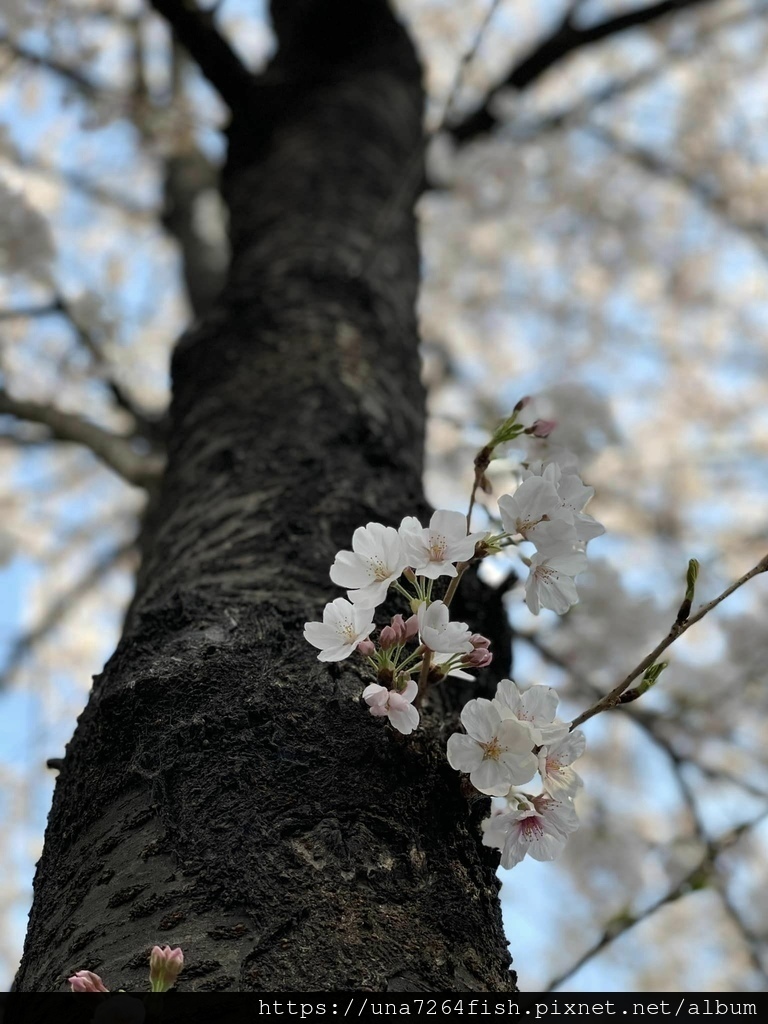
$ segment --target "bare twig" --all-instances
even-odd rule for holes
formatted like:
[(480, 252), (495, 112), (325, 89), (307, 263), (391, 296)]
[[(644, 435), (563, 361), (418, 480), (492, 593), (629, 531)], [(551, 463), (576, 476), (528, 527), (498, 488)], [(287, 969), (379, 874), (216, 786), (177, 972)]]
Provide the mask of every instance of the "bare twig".
[(440, 132), (447, 126), (453, 105), (462, 88), (467, 69), (478, 53), (486, 32), (502, 0), (492, 0), (476, 32), (473, 40), (469, 47), (462, 55), (451, 86), (444, 103), (443, 112), (439, 119), (437, 128), (430, 135)]
[(78, 192), (94, 202), (112, 208), (133, 220), (151, 221), (157, 217), (157, 209), (145, 203), (137, 202), (128, 197), (106, 188), (94, 180), (74, 170), (55, 166), (38, 155), (13, 151), (13, 160), (18, 167), (42, 175)]
[(11, 307), (0, 310), (0, 322), (16, 319), (45, 317), (59, 314), (61, 311), (57, 301), (38, 305)]
[(768, 570), (768, 556), (765, 556), (760, 562), (727, 588), (717, 597), (699, 609), (694, 615), (683, 621), (675, 622), (667, 635), (634, 669), (605, 696), (575, 719), (570, 728), (574, 729), (600, 712), (615, 708), (619, 703), (620, 697), (629, 687), (633, 681), (655, 663), (659, 656), (680, 636), (728, 597), (755, 576)]
[(399, 180), (382, 206), (374, 222), (370, 243), (361, 255), (357, 272), (358, 278), (364, 278), (378, 257), (379, 247), (376, 243), (385, 234), (394, 214), (409, 193), (417, 198), (419, 192), (426, 184), (424, 176), (424, 154), (433, 140), (447, 128), (447, 118), (455, 98), (461, 90), (467, 68), (478, 51), (485, 33), (501, 0), (492, 0), (491, 6), (486, 12), (469, 48), (460, 58), (455, 77), (444, 105), (442, 114), (436, 126), (427, 132), (422, 147), (415, 151), (409, 160)]
[(158, 426), (156, 421), (149, 412), (141, 408), (135, 400), (115, 376), (102, 348), (88, 329), (79, 322), (67, 300), (58, 294), (51, 302), (34, 306), (17, 307), (0, 310), (0, 322), (16, 319), (60, 316), (64, 318), (80, 344), (85, 348), (98, 371), (102, 381), (108, 388), (117, 405), (132, 417), (140, 433), (153, 440), (157, 440)]
[(645, 147), (621, 137), (604, 126), (589, 124), (582, 129), (597, 139), (618, 155), (630, 161), (646, 172), (673, 182), (683, 187), (708, 210), (714, 214), (729, 227), (746, 236), (758, 249), (763, 257), (768, 257), (768, 221), (762, 222), (740, 219), (735, 216), (726, 198), (708, 184), (678, 165)]
[(114, 371), (101, 346), (94, 337), (92, 332), (81, 323), (74, 313), (69, 302), (59, 294), (56, 299), (57, 310), (64, 316), (79, 342), (88, 353), (101, 378), (111, 393), (117, 405), (133, 418), (139, 430), (143, 435), (155, 439), (157, 432), (157, 424), (149, 413), (143, 409), (115, 376)]
[(591, 25), (579, 27), (574, 23), (573, 10), (569, 11), (552, 33), (540, 42), (518, 63), (510, 70), (504, 79), (490, 88), (482, 104), (471, 114), (450, 128), (451, 135), (457, 142), (462, 143), (488, 132), (497, 124), (497, 117), (491, 109), (496, 96), (504, 89), (524, 90), (551, 68), (573, 52), (640, 26), (652, 23), (686, 8), (703, 5), (713, 0), (660, 0), (655, 3), (624, 12)]
[[(545, 991), (553, 991), (570, 978), (585, 964), (621, 935), (646, 919), (662, 907), (677, 900), (691, 892), (715, 882), (715, 887), (722, 900), (721, 888), (717, 881), (717, 870), (716, 859), (724, 850), (731, 846), (748, 830), (762, 823), (768, 815), (768, 808), (754, 818), (742, 824), (717, 841), (708, 842), (704, 854), (695, 867), (691, 869), (677, 885), (637, 915), (628, 914), (609, 923), (598, 940), (564, 972), (552, 980)], [(757, 959), (757, 968), (765, 977), (765, 972)], [(737, 919), (739, 930), (743, 932), (741, 921)], [(751, 956), (754, 966), (756, 954)]]
[[(707, 853), (693, 870), (673, 889), (639, 915), (625, 917), (609, 924), (598, 941), (564, 972), (552, 981), (547, 991), (551, 991), (574, 975), (585, 963), (605, 948), (608, 944), (661, 907), (686, 894), (696, 882), (705, 880), (716, 889), (726, 912), (742, 935), (752, 966), (768, 981), (759, 956), (759, 940), (744, 924), (730, 898), (720, 870), (711, 854), (714, 848), (710, 842), (699, 811), (694, 790), (683, 770), (687, 764), (715, 781), (729, 781), (754, 797), (767, 800), (768, 794), (748, 781), (725, 770), (705, 765), (689, 755), (682, 755), (660, 728), (664, 721), (663, 717), (652, 713), (639, 711), (635, 708), (626, 718), (642, 731), (668, 758), (690, 817), (697, 840), (707, 849)], [(533, 647), (544, 659), (570, 675), (580, 688), (598, 693), (598, 688), (549, 648), (534, 634), (517, 634), (527, 643)], [(747, 828), (763, 819), (763, 815), (743, 827)], [(733, 842), (733, 833), (726, 838), (727, 846)], [(708, 861), (711, 865), (709, 870), (704, 871)]]
[(157, 483), (163, 468), (163, 459), (156, 455), (142, 456), (134, 451), (129, 438), (113, 434), (73, 414), (60, 410), (53, 406), (30, 401), (15, 399), (0, 387), (0, 414), (14, 416), (18, 419), (40, 424), (48, 428), (53, 438), (62, 441), (77, 443), (87, 448), (101, 461), (112, 469), (128, 483), (149, 489)]
[(52, 56), (38, 53), (17, 40), (5, 35), (0, 35), (0, 46), (6, 49), (14, 58), (34, 66), (41, 67), (53, 73), (75, 88), (79, 94), (89, 99), (101, 98), (110, 91), (89, 78), (76, 68), (62, 62)]
[(525, 141), (579, 122), (584, 122), (599, 108), (648, 84), (657, 80), (679, 64), (701, 58), (704, 46), (718, 33), (726, 29), (745, 24), (768, 13), (768, 5), (762, 4), (746, 11), (738, 11), (721, 19), (683, 44), (670, 45), (660, 60), (620, 78), (615, 79), (566, 106), (543, 115), (537, 120), (510, 125), (514, 138)]
[(0, 677), (0, 693), (8, 685), (24, 658), (59, 625), (77, 601), (91, 591), (124, 558), (135, 549), (135, 541), (130, 541), (120, 545), (93, 564), (84, 575), (54, 601), (47, 609), (37, 624), (17, 638), (12, 646)]

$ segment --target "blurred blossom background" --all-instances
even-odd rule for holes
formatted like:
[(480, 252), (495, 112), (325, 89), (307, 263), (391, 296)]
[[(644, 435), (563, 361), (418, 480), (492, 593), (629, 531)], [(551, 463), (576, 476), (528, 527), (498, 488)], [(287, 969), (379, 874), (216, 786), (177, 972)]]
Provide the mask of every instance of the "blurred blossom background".
[[(608, 530), (589, 545), (590, 569), (577, 580), (581, 600), (566, 617), (530, 615), (503, 559), (483, 568), (491, 584), (508, 586), (516, 681), (556, 686), (564, 717), (574, 717), (620, 678), (667, 633), (684, 593), (687, 560), (701, 561), (696, 604), (711, 599), (768, 551), (768, 2), (703, 0), (576, 50), (526, 87), (495, 92), (488, 106), (493, 128), (467, 137), (453, 131), (566, 16), (584, 28), (654, 4), (651, 0), (493, 0), (398, 0), (396, 6), (418, 42), (426, 69), (429, 185), (419, 204), (424, 273), (420, 304), (425, 379), (430, 387), (427, 494), (436, 506), (465, 510), (475, 454), (496, 421), (527, 393), (559, 424), (550, 440), (578, 453), (582, 477), (597, 490), (589, 510)], [(10, 986), (19, 957), (55, 774), (45, 761), (62, 756), (95, 674), (113, 650), (130, 595), (144, 491), (117, 476), (81, 444), (52, 441), (49, 426), (5, 413), (1, 395), (73, 412), (111, 433), (127, 434), (136, 457), (154, 458), (153, 424), (168, 403), (168, 358), (176, 336), (209, 299), (227, 263), (226, 228), (215, 179), (223, 154), (223, 108), (142, 0), (0, 0), (0, 864), (0, 987)], [(658, 686), (638, 703), (587, 722), (578, 811), (583, 823), (556, 863), (525, 862), (502, 875), (504, 915), (521, 990), (756, 991), (768, 989), (768, 632), (768, 580), (759, 576), (676, 643)], [(222, 0), (214, 16), (252, 69), (264, 66), (274, 46), (262, 0)], [(523, 449), (512, 448), (490, 468), (496, 497), (514, 485)]]

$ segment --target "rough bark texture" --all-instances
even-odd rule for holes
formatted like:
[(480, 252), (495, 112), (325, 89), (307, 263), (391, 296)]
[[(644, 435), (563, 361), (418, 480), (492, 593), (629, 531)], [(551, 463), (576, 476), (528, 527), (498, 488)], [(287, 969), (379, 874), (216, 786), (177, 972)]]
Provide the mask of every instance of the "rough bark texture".
[(363, 678), (352, 661), (326, 667), (302, 638), (302, 627), (334, 595), (327, 568), (356, 526), (374, 519), (391, 524), (420, 507), (424, 412), (414, 309), (419, 271), (413, 205), (421, 172), (422, 106), (420, 71), (410, 42), (382, 0), (309, 0), (277, 4), (280, 55), (234, 111), (224, 193), (230, 207), (233, 257), (228, 284), (210, 312), (181, 340), (174, 356), (168, 469), (145, 530), (143, 563), (123, 638), (95, 685), (66, 756), (51, 811), (18, 990), (60, 989), (77, 968), (100, 972), (111, 989), (145, 989), (149, 948), (158, 941), (184, 947), (184, 990), (512, 990), (514, 982), (501, 925), (495, 855), (479, 845), (479, 822), (489, 802), (468, 803), (444, 756), (446, 725), (427, 709), (427, 728), (405, 740), (359, 705)]

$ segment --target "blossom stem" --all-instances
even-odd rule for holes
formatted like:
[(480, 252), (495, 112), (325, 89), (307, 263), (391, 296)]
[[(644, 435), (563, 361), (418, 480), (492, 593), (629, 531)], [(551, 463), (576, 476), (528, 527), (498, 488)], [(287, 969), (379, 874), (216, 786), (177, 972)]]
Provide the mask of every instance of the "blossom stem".
[(449, 607), (463, 575), (470, 563), (468, 561), (458, 563), (457, 568), (457, 576), (452, 579), (450, 584), (443, 599), (443, 603)]
[(477, 490), (482, 484), (487, 469), (490, 463), (494, 446), (490, 445), (486, 445), (477, 454), (474, 461), (474, 478), (467, 515), (467, 533), (471, 533), (471, 518), (475, 503)]
[(396, 590), (409, 601), (409, 605), (414, 595), (409, 593), (400, 583), (396, 581), (393, 585), (395, 590)]
[(421, 645), (413, 652), (399, 665), (397, 667), (400, 672), (404, 671), (411, 667), (415, 661), (422, 656), (426, 649), (423, 645)]
[(414, 702), (415, 706), (419, 707), (426, 691), (431, 663), (432, 652), (431, 649), (426, 649), (423, 657), (418, 685), (418, 692)]
[(617, 685), (606, 695), (571, 722), (571, 730), (603, 711), (610, 710), (619, 705), (621, 696), (629, 687), (633, 681), (655, 663), (659, 656), (680, 636), (733, 593), (755, 576), (768, 570), (768, 554), (760, 562), (728, 587), (717, 597), (703, 606), (693, 615), (683, 621), (676, 621), (665, 638)]

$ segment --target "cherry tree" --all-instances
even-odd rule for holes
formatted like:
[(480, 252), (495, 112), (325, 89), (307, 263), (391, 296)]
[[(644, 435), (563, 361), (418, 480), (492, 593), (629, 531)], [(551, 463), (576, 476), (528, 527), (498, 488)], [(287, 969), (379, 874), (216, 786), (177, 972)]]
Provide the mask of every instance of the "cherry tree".
[[(144, 987), (148, 962), (183, 962), (186, 989), (511, 990), (520, 974), (554, 987), (633, 932), (666, 930), (664, 913), (714, 919), (741, 986), (765, 983), (765, 940), (754, 905), (767, 788), (762, 708), (758, 585), (740, 587), (764, 570), (764, 490), (753, 469), (765, 455), (762, 366), (765, 171), (753, 98), (767, 90), (758, 2), (554, 3), (521, 15), (505, 5), (274, 0), (270, 29), (248, 4), (68, 2), (2, 6), (3, 103), (38, 110), (39, 138), (18, 119), (1, 137), (0, 222), (3, 460), (19, 484), (7, 490), (3, 548), (46, 565), (32, 627), (18, 638), (4, 669), (9, 688), (44, 678), (48, 705), (71, 722), (121, 606), (128, 605), (117, 648), (97, 676), (65, 756), (49, 751), (57, 781), (17, 987)], [(503, 933), (497, 866), (530, 871), (524, 855), (559, 861), (577, 891), (597, 896), (608, 875), (613, 884), (602, 914), (564, 920), (568, 941), (557, 954)], [(687, 631), (738, 588), (732, 615)], [(658, 989), (666, 982), (653, 960), (630, 983)], [(170, 400), (162, 382), (172, 344)], [(546, 902), (550, 873), (533, 890)]]

